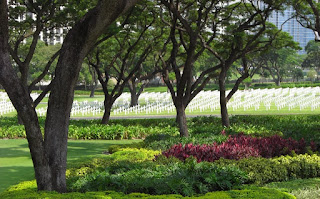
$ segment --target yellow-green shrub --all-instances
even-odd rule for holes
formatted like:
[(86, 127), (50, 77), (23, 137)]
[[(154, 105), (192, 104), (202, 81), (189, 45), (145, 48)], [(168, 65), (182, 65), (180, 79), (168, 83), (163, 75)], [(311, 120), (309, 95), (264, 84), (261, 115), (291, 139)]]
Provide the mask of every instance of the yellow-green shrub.
[(231, 160), (221, 159), (215, 162), (216, 164), (225, 165), (233, 165), (237, 166), (248, 174), (249, 179), (248, 183), (265, 184), (263, 183), (282, 181), (286, 181), (290, 179), (305, 178), (320, 177), (320, 157), (316, 155), (309, 155), (305, 154), (303, 155), (298, 155), (293, 157), (289, 156), (283, 156), (276, 158), (271, 159), (261, 158), (252, 158), (237, 160), (239, 161)]
[(101, 156), (97, 158), (88, 159), (83, 162), (82, 162), (77, 165), (73, 165), (72, 168), (68, 169), (66, 173), (67, 178), (70, 178), (76, 176), (84, 176), (91, 173), (95, 171), (103, 171), (109, 165), (114, 164), (125, 161), (128, 162), (141, 162), (154, 159), (157, 154), (158, 156), (161, 152), (159, 151), (149, 150), (141, 148), (142, 149), (132, 148), (119, 148), (118, 151), (110, 155)]

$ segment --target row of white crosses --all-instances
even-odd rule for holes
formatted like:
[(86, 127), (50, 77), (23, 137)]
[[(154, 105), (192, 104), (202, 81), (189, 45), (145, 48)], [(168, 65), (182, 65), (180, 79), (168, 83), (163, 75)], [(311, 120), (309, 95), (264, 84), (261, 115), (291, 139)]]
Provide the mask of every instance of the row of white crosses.
[[(152, 113), (156, 113), (158, 114), (163, 112), (167, 112), (169, 113), (174, 111), (175, 109), (172, 102), (170, 94), (165, 92), (159, 93), (161, 92), (154, 92), (150, 93), (146, 92), (141, 94), (139, 99), (139, 103), (137, 106), (129, 107), (130, 101), (130, 95), (125, 94), (125, 96), (124, 97), (120, 96), (116, 102), (115, 101), (116, 106), (113, 107), (113, 113), (116, 115), (122, 113), (126, 115), (132, 113), (138, 114), (143, 113), (148, 114)], [(125, 103), (121, 104), (122, 100)]]
[(213, 111), (219, 108), (220, 107), (219, 100), (219, 91), (201, 91), (189, 104), (187, 108), (188, 112), (192, 112), (196, 110), (200, 110), (200, 112), (209, 109), (212, 111)]
[(97, 100), (88, 102), (87, 100), (80, 102), (78, 102), (77, 100), (73, 102), (71, 113), (71, 116), (75, 116), (81, 114), (82, 116), (89, 115), (89, 114), (94, 116), (100, 114), (103, 110), (103, 106), (104, 108), (103, 102)]
[[(10, 113), (15, 111), (15, 109), (8, 96), (7, 93), (3, 92), (0, 92), (0, 116)], [(41, 109), (36, 109), (36, 110), (40, 116), (43, 116), (45, 111), (44, 112), (44, 108), (39, 108)], [(35, 93), (31, 93), (30, 97), (31, 95), (32, 100), (34, 100), (38, 98), (39, 94)]]
[[(227, 106), (233, 110), (241, 109), (245, 111), (254, 108), (254, 110), (259, 110), (263, 105), (265, 110), (270, 110), (271, 106), (275, 106), (277, 110), (285, 109), (290, 110), (297, 108), (300, 110), (308, 109), (312, 111), (320, 107), (320, 87), (309, 87), (307, 88), (286, 88), (270, 89), (240, 90), (236, 92), (228, 103)], [(143, 113), (147, 114), (154, 113), (173, 112), (175, 109), (169, 93), (143, 93), (138, 102), (144, 102), (144, 105), (138, 105), (134, 107), (129, 107), (128, 103), (122, 105), (119, 102), (113, 111), (114, 115), (122, 113), (127, 114), (133, 113), (138, 114)], [(201, 91), (189, 104), (187, 108), (188, 112), (198, 111), (202, 112), (207, 110), (213, 111), (220, 108), (219, 95), (219, 91)], [(130, 96), (126, 95), (126, 100), (130, 101)], [(231, 91), (227, 91), (228, 94)]]
[(8, 113), (13, 112), (15, 110), (12, 104), (9, 99), (9, 98), (5, 92), (0, 92), (0, 116), (1, 116)]
[(233, 108), (233, 110), (243, 107), (243, 110), (246, 110), (252, 107), (255, 107), (255, 110), (259, 109), (261, 104), (263, 104), (266, 110), (270, 110), (271, 104), (274, 104), (278, 111), (286, 107), (289, 111), (297, 107), (301, 110), (308, 108), (311, 108), (311, 112), (312, 111), (320, 107), (320, 87), (309, 88), (289, 88), (281, 89), (283, 88), (277, 89), (261, 89), (245, 91), (239, 91), (234, 95), (234, 99), (227, 104)]
[[(307, 88), (291, 88), (244, 90), (240, 90), (235, 93), (232, 98), (227, 104), (228, 108), (234, 110), (241, 109), (245, 111), (254, 107), (254, 110), (259, 110), (263, 105), (265, 110), (270, 110), (271, 106), (275, 106), (277, 110), (285, 109), (290, 110), (295, 109), (304, 110), (308, 109), (312, 111), (320, 107), (320, 87)], [(131, 98), (130, 93), (123, 93), (115, 102), (112, 108), (113, 115), (122, 114), (156, 114), (171, 113), (175, 111), (175, 110), (170, 93), (166, 92), (154, 92), (150, 93), (146, 92), (141, 94), (139, 101), (139, 105), (130, 108), (130, 102)], [(213, 111), (220, 108), (219, 95), (219, 91), (201, 91), (189, 104), (187, 108), (187, 112), (200, 111)], [(84, 115), (98, 115), (104, 111), (104, 107), (103, 102), (95, 100), (90, 102), (86, 101), (74, 101), (71, 112), (71, 116)], [(0, 115), (15, 111), (6, 93), (0, 91)], [(37, 111), (40, 117), (46, 115), (46, 108), (38, 108)], [(30, 96), (34, 99), (39, 95), (33, 94)]]

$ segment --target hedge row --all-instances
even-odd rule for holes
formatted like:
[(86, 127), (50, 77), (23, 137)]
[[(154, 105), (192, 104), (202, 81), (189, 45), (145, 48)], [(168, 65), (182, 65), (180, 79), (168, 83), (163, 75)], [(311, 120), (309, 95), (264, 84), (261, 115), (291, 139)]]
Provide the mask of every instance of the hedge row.
[(36, 185), (35, 181), (27, 181), (14, 186), (10, 187), (7, 191), (0, 193), (0, 198), (5, 199), (33, 199), (37, 198), (56, 199), (135, 199), (139, 198), (144, 199), (183, 199), (181, 198), (190, 199), (213, 199), (211, 198), (220, 199), (249, 199), (253, 198), (266, 199), (295, 199), (295, 197), (287, 193), (278, 191), (279, 190), (264, 188), (256, 188), (254, 187), (241, 190), (220, 191), (216, 192), (212, 192), (201, 196), (185, 197), (176, 194), (162, 195), (152, 195), (141, 193), (137, 193), (125, 194), (118, 192), (111, 191), (101, 192), (88, 192), (84, 193), (74, 192), (69, 193), (61, 194), (54, 192), (38, 192), (36, 189)]
[(248, 174), (248, 179), (247, 183), (264, 184), (270, 182), (275, 182), (286, 181), (294, 179), (300, 179), (309, 178), (320, 177), (320, 156), (316, 155), (306, 155), (288, 156), (283, 156), (276, 158), (269, 159), (265, 158), (250, 158), (238, 160), (234, 160), (222, 159), (216, 161), (215, 163), (221, 165), (231, 165), (236, 166)]
[[(76, 139), (118, 139), (143, 138), (149, 135), (158, 134), (170, 135), (172, 137), (162, 137), (154, 138), (154, 141), (160, 141), (157, 143), (152, 141), (151, 149), (160, 146), (168, 148), (173, 145), (185, 141), (178, 137), (179, 131), (174, 119), (127, 119), (123, 120), (111, 120), (108, 126), (99, 124), (99, 120), (71, 120), (69, 130), (69, 138)], [(235, 134), (241, 132), (255, 136), (266, 136), (279, 135), (287, 138), (291, 137), (296, 140), (303, 138), (308, 142), (312, 140), (320, 143), (320, 115), (285, 115), (283, 116), (234, 116), (230, 118), (232, 127), (224, 130), (229, 134)], [(223, 129), (221, 126), (221, 119), (214, 117), (198, 117), (194, 118), (188, 118), (188, 125), (191, 137), (186, 143), (191, 141), (195, 144), (205, 144), (206, 140), (215, 141), (223, 138), (216, 138), (211, 136), (218, 136)], [(12, 138), (25, 137), (24, 127), (21, 125), (17, 125), (17, 118), (6, 118), (0, 117), (0, 138)], [(40, 124), (43, 129), (44, 123), (44, 118), (40, 118)], [(193, 136), (202, 134), (193, 140), (190, 140)], [(205, 139), (198, 141), (202, 137)]]

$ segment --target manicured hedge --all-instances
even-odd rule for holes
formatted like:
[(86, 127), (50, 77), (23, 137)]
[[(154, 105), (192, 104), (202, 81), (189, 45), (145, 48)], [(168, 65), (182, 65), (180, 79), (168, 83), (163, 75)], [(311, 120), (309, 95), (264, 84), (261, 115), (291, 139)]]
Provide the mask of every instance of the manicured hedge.
[[(179, 131), (174, 119), (137, 119), (111, 120), (108, 126), (99, 124), (100, 120), (71, 120), (69, 130), (69, 138), (76, 139), (110, 139), (143, 138), (150, 135), (161, 134), (168, 137), (154, 136), (148, 144), (150, 148), (156, 149), (160, 147), (166, 149), (170, 147), (174, 144), (183, 143), (203, 144), (215, 141), (220, 142), (224, 141), (225, 137), (219, 137), (220, 133), (223, 129), (221, 125), (221, 119), (214, 117), (198, 117), (194, 118), (188, 118), (188, 125), (190, 133), (190, 138), (179, 138)], [(305, 139), (307, 143), (311, 140), (313, 140), (320, 144), (320, 115), (285, 115), (281, 116), (234, 116), (230, 118), (232, 127), (224, 130), (229, 134), (235, 134), (241, 132), (255, 136), (266, 136), (279, 135), (285, 138), (291, 137), (296, 140)], [(12, 118), (0, 117), (0, 138), (14, 138), (25, 137), (24, 127), (21, 125), (17, 125), (17, 118)], [(44, 118), (39, 118), (42, 129), (44, 125)]]
[(250, 199), (254, 198), (265, 199), (295, 199), (295, 197), (287, 193), (281, 192), (277, 190), (273, 189), (263, 188), (254, 188), (254, 187), (241, 190), (221, 191), (215, 192), (211, 192), (201, 196), (184, 197), (180, 195), (175, 194), (163, 195), (152, 195), (141, 193), (137, 193), (125, 194), (118, 192), (111, 191), (101, 192), (88, 192), (84, 193), (74, 192), (69, 193), (61, 194), (54, 192), (40, 192), (36, 191), (36, 185), (35, 181), (27, 181), (11, 187), (4, 192), (0, 193), (0, 199), (35, 199), (39, 198), (54, 199), (115, 199), (135, 199), (139, 198), (144, 199), (183, 199), (181, 198), (190, 199), (230, 199)]
[(298, 179), (309, 178), (320, 177), (320, 156), (316, 155), (298, 155), (293, 157), (289, 156), (283, 156), (276, 158), (269, 159), (265, 158), (252, 158), (237, 160), (233, 160), (221, 159), (216, 161), (215, 163), (221, 165), (231, 165), (239, 167), (240, 169), (248, 174), (248, 179), (247, 183), (251, 183), (262, 184), (272, 182), (287, 181), (291, 179)]

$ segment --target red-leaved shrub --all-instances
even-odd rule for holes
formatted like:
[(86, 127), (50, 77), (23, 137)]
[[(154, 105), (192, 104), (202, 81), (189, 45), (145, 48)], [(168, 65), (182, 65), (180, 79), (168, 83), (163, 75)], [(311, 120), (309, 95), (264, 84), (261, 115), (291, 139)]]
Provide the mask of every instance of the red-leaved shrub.
[(250, 157), (262, 157), (269, 158), (282, 155), (286, 155), (293, 151), (298, 154), (305, 152), (306, 148), (306, 144), (304, 140), (296, 141), (291, 138), (285, 139), (277, 135), (269, 137), (258, 138), (254, 137), (246, 136), (242, 134), (239, 134), (235, 136), (230, 136), (228, 140), (219, 145), (215, 143), (211, 145), (199, 145), (187, 144), (184, 146), (181, 144), (172, 146), (169, 150), (163, 152), (162, 154), (166, 156), (166, 157), (173, 156), (183, 161), (190, 156), (194, 156), (198, 162), (205, 161), (212, 162), (221, 158), (230, 159), (238, 159)]

